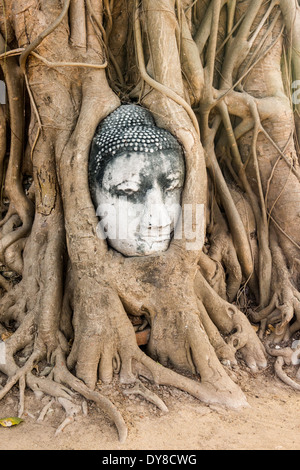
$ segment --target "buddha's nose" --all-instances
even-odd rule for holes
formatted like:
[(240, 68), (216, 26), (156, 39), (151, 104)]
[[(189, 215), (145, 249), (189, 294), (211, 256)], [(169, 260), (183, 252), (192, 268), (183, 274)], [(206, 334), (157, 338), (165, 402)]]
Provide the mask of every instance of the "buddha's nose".
[(168, 228), (171, 224), (171, 219), (166, 206), (164, 203), (163, 190), (160, 186), (156, 184), (147, 192), (145, 201), (143, 214), (141, 220), (141, 225), (145, 228), (153, 230), (158, 229)]

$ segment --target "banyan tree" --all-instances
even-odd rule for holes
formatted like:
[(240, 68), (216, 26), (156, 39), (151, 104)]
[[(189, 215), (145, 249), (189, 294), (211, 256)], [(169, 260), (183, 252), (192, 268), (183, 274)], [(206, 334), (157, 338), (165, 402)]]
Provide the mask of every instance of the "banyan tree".
[[(20, 392), (19, 416), (23, 414), (26, 389), (57, 398), (71, 417), (73, 392), (97, 404), (115, 422), (121, 442), (127, 437), (126, 422), (108, 396), (101, 393), (101, 384), (117, 380), (165, 410), (165, 405), (147, 384), (151, 382), (184, 390), (206, 404), (218, 404), (237, 409), (247, 405), (246, 396), (232, 376), (232, 367), (247, 367), (253, 372), (264, 369), (270, 361), (281, 379), (298, 390), (297, 373), (300, 320), (300, 183), (299, 156), (300, 0), (3, 0), (0, 4), (0, 77), (6, 88), (6, 104), (0, 105), (0, 152), (1, 194), (0, 251), (1, 263), (0, 288), (1, 380), (0, 399), (16, 385)], [(124, 200), (143, 206), (136, 227), (145, 226), (148, 231), (168, 227), (167, 245), (159, 238), (152, 243), (138, 236), (137, 246), (111, 242), (105, 231), (105, 214), (99, 213), (98, 202)], [(171, 225), (168, 212), (151, 213), (151, 203), (165, 207), (170, 200), (180, 206)]]

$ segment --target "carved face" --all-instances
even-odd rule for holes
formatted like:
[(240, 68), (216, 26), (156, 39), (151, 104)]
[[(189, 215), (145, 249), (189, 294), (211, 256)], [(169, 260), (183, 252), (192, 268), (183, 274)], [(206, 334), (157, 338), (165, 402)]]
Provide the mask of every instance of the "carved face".
[(164, 150), (150, 154), (142, 152), (123, 152), (112, 159), (106, 164), (101, 182), (98, 182), (95, 193), (95, 202), (97, 206), (97, 214), (100, 218), (100, 225), (106, 236), (108, 242), (114, 249), (127, 256), (143, 256), (161, 252), (168, 249), (174, 228), (177, 223), (180, 213), (180, 205), (185, 173), (184, 160), (180, 152), (169, 150)]

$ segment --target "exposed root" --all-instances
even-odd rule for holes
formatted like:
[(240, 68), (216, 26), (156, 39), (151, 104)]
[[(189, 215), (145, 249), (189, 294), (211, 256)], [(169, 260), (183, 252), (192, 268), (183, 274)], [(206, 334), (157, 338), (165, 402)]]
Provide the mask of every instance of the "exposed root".
[[(214, 226), (210, 230), (210, 247), (208, 255), (211, 259), (215, 261), (217, 266), (221, 266), (220, 270), (222, 270), (226, 276), (226, 296), (224, 298), (230, 302), (233, 302), (240, 288), (242, 281), (242, 272), (227, 224), (219, 209), (218, 205), (215, 203), (212, 209), (214, 221)], [(209, 278), (205, 277), (211, 285)], [(201, 269), (201, 261), (199, 264)], [(218, 289), (213, 288), (218, 292)]]
[(74, 411), (69, 415), (65, 418), (65, 419), (57, 429), (55, 433), (55, 436), (57, 436), (61, 434), (67, 426), (73, 423), (75, 419), (76, 413), (75, 407), (74, 406)]
[(237, 361), (235, 355), (237, 350), (230, 342), (226, 343), (224, 339), (221, 335), (218, 329), (209, 316), (205, 308), (199, 299), (197, 303), (199, 310), (200, 318), (210, 342), (214, 348), (217, 356), (221, 363), (225, 365), (236, 365)]
[(49, 410), (54, 402), (54, 400), (55, 399), (51, 398), (48, 403), (44, 406), (40, 413), (38, 419), (37, 417), (37, 422), (41, 423), (45, 418)]
[(121, 443), (125, 442), (127, 435), (127, 427), (122, 416), (115, 406), (105, 397), (99, 393), (95, 391), (90, 390), (85, 384), (70, 373), (66, 367), (65, 360), (63, 356), (61, 351), (57, 351), (57, 358), (60, 365), (54, 373), (55, 380), (65, 384), (75, 391), (79, 393), (88, 400), (94, 401), (112, 420), (115, 424), (117, 428), (119, 436), (119, 440)]
[(19, 402), (18, 417), (21, 418), (24, 412), (25, 404), (25, 394), (26, 382), (25, 377), (21, 377), (19, 381), (19, 389), (20, 397)]
[[(26, 239), (32, 226), (34, 212), (34, 208), (31, 202), (26, 195), (22, 183), (22, 176), (21, 171), (23, 154), (24, 136), (24, 131), (25, 127), (24, 122), (24, 80), (17, 63), (13, 57), (0, 62), (7, 85), (9, 100), (10, 122), (11, 141), (10, 150), (10, 155), (6, 172), (5, 177), (1, 183), (5, 182), (5, 188), (6, 194), (9, 199), (9, 204), (8, 215), (5, 219), (5, 224), (9, 222), (8, 216), (14, 213), (18, 214), (20, 222), (14, 226), (14, 229), (8, 232), (4, 230), (5, 226), (4, 224), (1, 231), (0, 250), (0, 256), (3, 262), (9, 265), (9, 258), (18, 258), (19, 260), (17, 271), (22, 271), (21, 253), (24, 245), (15, 243), (22, 239)], [(0, 33), (0, 50), (3, 52), (8, 48), (4, 39)], [(6, 250), (14, 245), (15, 256), (11, 253), (7, 259), (5, 258)], [(14, 263), (10, 267), (15, 268)]]
[(39, 377), (29, 373), (26, 376), (26, 382), (30, 389), (34, 391), (36, 395), (40, 397), (45, 394), (53, 397), (66, 399), (67, 400), (71, 398), (75, 394), (69, 388), (55, 381), (51, 378), (43, 377)]
[(201, 401), (208, 404), (216, 404), (233, 409), (240, 409), (249, 406), (245, 397), (239, 387), (234, 384), (225, 373), (221, 379), (218, 373), (216, 377), (211, 377), (210, 381), (198, 382), (164, 367), (141, 353), (137, 363), (135, 365), (135, 369), (139, 375), (158, 385), (162, 385), (171, 386), (179, 389), (185, 391)]
[[(138, 63), (142, 79), (147, 83), (154, 89), (158, 91), (172, 100), (176, 103), (183, 107), (189, 116), (198, 134), (200, 135), (199, 124), (196, 116), (190, 105), (189, 105), (185, 99), (184, 99), (170, 88), (160, 83), (155, 80), (148, 74), (147, 69), (145, 63), (142, 42), (142, 36), (139, 15), (139, 1), (135, 0), (135, 6), (134, 29)], [(160, 16), (158, 14), (158, 19)]]
[[(39, 399), (45, 394), (48, 396), (56, 398), (66, 411), (66, 418), (56, 431), (57, 436), (69, 424), (74, 421), (75, 416), (83, 409), (73, 403), (72, 398), (74, 391), (79, 393), (87, 399), (95, 402), (114, 422), (118, 430), (120, 442), (124, 442), (127, 435), (127, 427), (122, 417), (117, 409), (108, 399), (97, 392), (88, 389), (86, 385), (71, 374), (67, 369), (61, 351), (57, 351), (56, 358), (56, 362), (48, 377), (35, 375), (31, 371), (36, 363), (43, 359), (44, 355), (37, 352), (32, 354), (24, 366), (18, 369), (14, 375), (8, 378), (6, 385), (0, 391), (0, 398), (1, 400), (18, 381), (20, 388), (19, 417), (24, 413), (24, 394), (26, 385), (34, 392)], [(52, 399), (43, 409), (38, 419), (39, 423), (43, 420), (52, 402)]]
[[(269, 344), (266, 344), (266, 348), (268, 352), (271, 356), (276, 357), (274, 368), (276, 376), (283, 382), (295, 390), (300, 391), (300, 384), (291, 379), (283, 369), (283, 365), (299, 365), (300, 363), (299, 357), (300, 351), (300, 345), (296, 346), (296, 348), (288, 348), (290, 347), (275, 349), (270, 347)], [(298, 373), (296, 377), (298, 379)]]
[(138, 395), (142, 396), (146, 400), (158, 407), (162, 412), (168, 412), (168, 409), (164, 402), (154, 393), (145, 387), (142, 383), (138, 383), (132, 388), (126, 390), (125, 389), (123, 393), (128, 396), (131, 395)]
[(54, 436), (58, 436), (61, 432), (63, 432), (66, 427), (74, 422), (76, 416), (81, 413), (81, 408), (80, 406), (75, 404), (68, 400), (63, 398), (58, 398), (58, 402), (62, 405), (65, 410), (67, 415), (65, 419), (57, 429)]
[(42, 355), (39, 351), (34, 352), (23, 367), (18, 369), (12, 376), (8, 378), (7, 382), (4, 387), (0, 390), (0, 400), (9, 392), (16, 383), (30, 371), (31, 371), (36, 362), (40, 359)]
[(24, 75), (26, 74), (26, 65), (27, 59), (31, 52), (35, 50), (47, 36), (53, 32), (59, 25), (63, 20), (67, 14), (69, 9), (70, 4), (70, 0), (65, 0), (63, 6), (61, 13), (59, 15), (48, 28), (47, 28), (37, 37), (35, 39), (22, 53), (20, 59), (20, 66), (21, 70)]
[[(282, 341), (288, 341), (297, 330), (300, 329), (300, 293), (293, 284), (292, 277), (288, 270), (286, 260), (276, 238), (274, 232), (271, 237), (273, 258), (273, 280), (272, 289), (274, 293), (268, 305), (262, 309), (251, 313), (251, 319), (255, 322), (260, 322), (259, 336), (262, 340), (267, 327), (270, 323), (275, 326), (274, 332), (268, 340), (278, 344)], [(293, 319), (294, 323), (290, 324)]]
[(211, 320), (218, 329), (227, 339), (228, 346), (237, 350), (242, 354), (245, 361), (248, 366), (252, 371), (256, 371), (267, 366), (267, 362), (263, 345), (257, 336), (254, 330), (245, 316), (236, 306), (229, 303), (219, 297), (200, 273), (198, 272), (195, 279), (195, 289), (198, 296), (202, 301), (208, 313)]
[(297, 383), (293, 380), (284, 372), (283, 367), (285, 363), (284, 357), (280, 356), (276, 359), (276, 360), (274, 368), (275, 368), (275, 372), (278, 377), (286, 384), (295, 390), (300, 391), (300, 383)]

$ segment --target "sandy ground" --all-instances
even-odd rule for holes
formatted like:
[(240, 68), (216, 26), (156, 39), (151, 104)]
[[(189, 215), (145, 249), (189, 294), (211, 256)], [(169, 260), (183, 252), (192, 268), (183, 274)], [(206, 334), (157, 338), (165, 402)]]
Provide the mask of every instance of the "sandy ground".
[[(300, 450), (300, 393), (291, 389), (277, 380), (270, 369), (255, 376), (244, 370), (239, 370), (236, 378), (247, 397), (250, 406), (240, 411), (227, 410), (220, 407), (209, 407), (183, 392), (165, 387), (156, 387), (156, 392), (165, 402), (169, 409), (169, 413), (163, 413), (140, 398), (129, 399), (123, 396), (121, 386), (118, 390), (107, 387), (102, 391), (109, 395), (122, 412), (129, 429), (128, 439), (125, 444), (119, 444), (115, 427), (94, 404), (88, 403), (88, 416), (78, 416), (73, 424), (69, 425), (59, 436), (55, 437), (55, 431), (64, 418), (64, 414), (59, 404), (54, 401), (42, 424), (36, 421), (43, 406), (49, 401), (48, 396), (39, 401), (30, 391), (26, 395), (26, 413), (23, 424), (9, 428), (0, 428), (0, 450)], [(17, 411), (18, 391), (16, 387), (0, 404), (0, 417), (15, 416)]]

